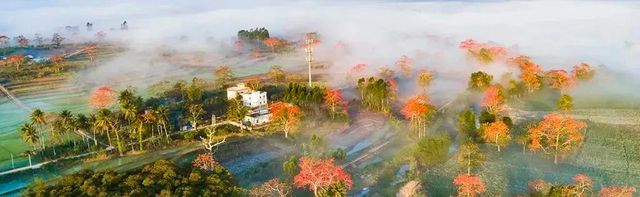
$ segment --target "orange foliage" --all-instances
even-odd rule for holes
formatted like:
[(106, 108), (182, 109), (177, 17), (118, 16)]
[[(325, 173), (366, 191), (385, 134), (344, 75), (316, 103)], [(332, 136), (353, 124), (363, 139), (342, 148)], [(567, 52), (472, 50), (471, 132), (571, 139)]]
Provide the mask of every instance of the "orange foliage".
[(357, 74), (364, 72), (367, 66), (366, 64), (355, 64), (357, 65), (353, 66), (350, 72), (350, 73)]
[(541, 88), (542, 83), (539, 76), (542, 74), (542, 70), (539, 65), (533, 62), (529, 57), (525, 56), (517, 56), (509, 60), (509, 63), (514, 64), (512, 65), (518, 66), (521, 72), (520, 79), (522, 80), (530, 93)]
[(507, 56), (507, 52), (506, 48), (499, 46), (495, 46), (495, 44), (487, 43), (480, 43), (472, 39), (468, 39), (461, 42), (459, 46), (460, 48), (465, 50), (467, 53), (469, 55), (478, 61), (485, 64), (491, 63), (497, 60), (503, 59)]
[(288, 133), (293, 131), (299, 125), (301, 116), (302, 115), (301, 111), (299, 107), (293, 104), (281, 102), (278, 102), (271, 105), (271, 116), (272, 122), (276, 125), (280, 126), (285, 133), (285, 137), (288, 137)]
[(485, 90), (483, 99), (481, 102), (481, 106), (486, 107), (489, 112), (493, 114), (496, 114), (501, 112), (504, 108), (505, 99), (503, 91), (501, 87), (497, 85), (492, 85), (494, 86), (491, 86)]
[(576, 196), (585, 196), (586, 193), (590, 191), (593, 185), (593, 181), (587, 176), (583, 174), (578, 174), (574, 176), (573, 179), (575, 181), (575, 185), (577, 194)]
[(9, 55), (11, 56), (7, 57), (6, 62), (9, 65), (15, 65), (17, 67), (25, 61), (25, 57), (21, 55)]
[(592, 79), (595, 73), (595, 72), (592, 67), (588, 64), (584, 63), (581, 63), (581, 64), (574, 66), (572, 71), (572, 75), (574, 79), (579, 80), (587, 80)]
[(545, 116), (544, 120), (539, 123), (533, 128), (529, 129), (530, 143), (530, 150), (541, 150), (546, 154), (550, 154), (554, 155), (554, 163), (557, 164), (558, 158), (576, 149), (582, 145), (584, 138), (581, 131), (587, 127), (585, 123), (574, 119), (567, 115), (566, 115), (556, 113)]
[(308, 187), (314, 194), (316, 197), (318, 191), (331, 185), (337, 183), (342, 182), (349, 190), (353, 183), (350, 175), (346, 172), (340, 166), (333, 163), (333, 159), (323, 160), (316, 160), (306, 157), (301, 157), (299, 164), (300, 172), (294, 176), (294, 184), (299, 188)]
[[(347, 105), (346, 107), (347, 102), (345, 102), (343, 98), (340, 90), (336, 89), (328, 89), (324, 91), (324, 105), (330, 109), (331, 109), (332, 113), (332, 118), (335, 118), (335, 114), (338, 113), (346, 113)], [(340, 107), (341, 112), (337, 112), (338, 107)]]
[(272, 52), (275, 51), (275, 48), (279, 47), (285, 43), (283, 41), (279, 39), (274, 37), (270, 37), (264, 41), (264, 44), (272, 49)]
[(97, 52), (97, 46), (93, 44), (89, 44), (84, 47), (83, 48), (84, 52), (89, 59), (93, 62), (95, 59)]
[(50, 57), (50, 60), (55, 68), (59, 71), (62, 69), (65, 59), (62, 55), (54, 55)]
[(429, 103), (429, 97), (425, 95), (419, 95), (409, 99), (405, 104), (401, 110), (401, 114), (406, 118), (410, 120), (411, 125), (413, 129), (417, 131), (419, 136), (422, 136), (423, 133), (426, 132), (426, 126), (427, 122), (430, 117), (435, 111), (435, 107)]
[(564, 70), (551, 70), (546, 73), (546, 75), (549, 85), (553, 88), (558, 89), (562, 91), (573, 87), (574, 85), (575, 87), (575, 83), (572, 77)]
[(214, 159), (212, 154), (210, 153), (203, 153), (205, 154), (200, 154), (194, 159), (192, 163), (194, 167), (199, 168), (202, 170), (211, 171), (213, 171), (214, 170), (216, 165), (218, 165), (218, 162)]
[(601, 197), (633, 197), (633, 194), (636, 192), (636, 188), (634, 187), (614, 186), (610, 186), (612, 187), (603, 187), (600, 191), (598, 196)]
[(397, 60), (396, 64), (400, 69), (402, 73), (405, 78), (409, 76), (411, 73), (412, 60), (407, 57), (408, 56), (402, 55), (398, 61)]
[(483, 125), (483, 133), (482, 137), (487, 143), (491, 143), (496, 145), (498, 149), (498, 152), (500, 152), (501, 148), (507, 145), (509, 140), (511, 139), (509, 129), (507, 125), (503, 122), (503, 121), (499, 120), (494, 122)]
[(116, 92), (114, 90), (107, 86), (100, 86), (90, 95), (89, 100), (89, 106), (94, 109), (99, 109), (104, 108), (111, 104), (115, 102), (117, 98)]
[(458, 196), (473, 197), (485, 191), (485, 187), (484, 184), (480, 178), (473, 176), (465, 174), (460, 174), (454, 179), (453, 183), (458, 187), (457, 192), (458, 192)]

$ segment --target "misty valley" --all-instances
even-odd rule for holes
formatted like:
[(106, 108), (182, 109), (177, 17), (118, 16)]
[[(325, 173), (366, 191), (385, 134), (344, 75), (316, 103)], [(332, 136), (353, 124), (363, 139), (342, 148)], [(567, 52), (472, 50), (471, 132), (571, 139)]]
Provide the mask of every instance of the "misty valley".
[(14, 19), (0, 22), (0, 196), (249, 196), (253, 197), (320, 196), (392, 196), (403, 197), (428, 196), (633, 197), (640, 193), (640, 112), (640, 82), (635, 78), (640, 75), (640, 25), (633, 20), (640, 17), (640, 5), (636, 2), (524, 2), (356, 1), (300, 2), (278, 1), (229, 2), (188, 1), (181, 3), (163, 0), (126, 2), (36, 1), (17, 2), (1, 9), (1, 17)]

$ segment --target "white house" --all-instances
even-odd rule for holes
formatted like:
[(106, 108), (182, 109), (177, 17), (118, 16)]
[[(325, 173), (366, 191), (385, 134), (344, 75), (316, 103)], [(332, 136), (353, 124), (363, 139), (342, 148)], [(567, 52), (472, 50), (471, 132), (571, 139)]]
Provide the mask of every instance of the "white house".
[(249, 111), (248, 115), (244, 117), (243, 121), (245, 124), (256, 125), (261, 125), (266, 123), (269, 121), (270, 113), (268, 109), (267, 98), (267, 93), (262, 91), (255, 91), (248, 87), (246, 87), (244, 83), (238, 83), (235, 87), (231, 87), (227, 89), (227, 98), (230, 100), (240, 96), (244, 106), (248, 107)]

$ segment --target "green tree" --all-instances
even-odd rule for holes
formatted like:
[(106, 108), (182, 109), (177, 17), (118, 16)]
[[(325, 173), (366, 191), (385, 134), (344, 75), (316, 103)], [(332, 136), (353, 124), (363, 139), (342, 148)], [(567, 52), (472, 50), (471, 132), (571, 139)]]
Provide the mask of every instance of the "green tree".
[(270, 69), (268, 73), (268, 75), (271, 81), (277, 83), (281, 83), (285, 82), (286, 78), (286, 74), (282, 67), (278, 65), (273, 65)]
[(45, 114), (42, 110), (38, 109), (34, 109), (30, 115), (31, 123), (37, 127), (36, 129), (38, 134), (41, 138), (40, 141), (42, 150), (43, 149), (45, 148), (45, 143), (46, 139), (44, 135), (43, 134), (43, 127), (47, 125), (46, 119), (45, 118)]
[(22, 139), (25, 143), (29, 144), (34, 147), (33, 148), (34, 152), (37, 148), (37, 144), (40, 138), (39, 137), (37, 133), (35, 127), (34, 129), (33, 124), (27, 123), (26, 123), (20, 127), (20, 135)]
[(467, 174), (467, 175), (471, 175), (471, 171), (476, 168), (480, 166), (484, 160), (484, 156), (481, 151), (479, 147), (473, 142), (469, 141), (459, 146), (459, 149), (457, 154), (457, 158), (459, 166), (466, 168)]
[(468, 83), (468, 89), (473, 90), (484, 90), (490, 86), (493, 79), (493, 76), (481, 71), (479, 71), (471, 74), (470, 79)]
[(457, 122), (456, 127), (461, 136), (464, 136), (464, 141), (469, 140), (478, 141), (480, 136), (478, 133), (476, 126), (475, 119), (475, 115), (472, 109), (470, 108), (469, 108), (464, 111), (458, 114), (457, 117)]
[(562, 111), (571, 111), (573, 108), (573, 99), (570, 95), (564, 94), (562, 94), (556, 104), (557, 108)]
[(247, 115), (248, 115), (249, 110), (248, 109), (243, 103), (240, 97), (238, 97), (227, 101), (228, 105), (227, 110), (225, 114), (227, 120), (236, 121), (241, 121)]
[(297, 168), (297, 158), (295, 155), (291, 155), (290, 158), (283, 163), (282, 167), (285, 175), (290, 178), (297, 173), (298, 169)]
[(451, 143), (447, 136), (437, 136), (435, 137), (426, 137), (422, 139), (417, 143), (413, 156), (415, 158), (419, 165), (423, 166), (430, 167), (440, 164), (446, 161)]

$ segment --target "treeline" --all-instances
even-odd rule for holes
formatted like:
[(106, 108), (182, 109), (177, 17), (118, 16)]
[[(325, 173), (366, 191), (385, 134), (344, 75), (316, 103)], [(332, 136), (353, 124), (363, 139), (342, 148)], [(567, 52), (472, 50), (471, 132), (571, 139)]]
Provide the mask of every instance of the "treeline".
[(32, 196), (36, 197), (41, 196), (182, 196), (186, 197), (193, 196), (243, 196), (244, 191), (237, 184), (231, 173), (219, 164), (209, 162), (206, 167), (186, 167), (182, 168), (167, 160), (159, 160), (151, 164), (145, 166), (140, 169), (133, 170), (123, 173), (110, 170), (96, 172), (89, 170), (85, 170), (69, 175), (64, 176), (53, 184), (47, 184), (41, 180), (37, 180), (22, 193), (23, 196)]

